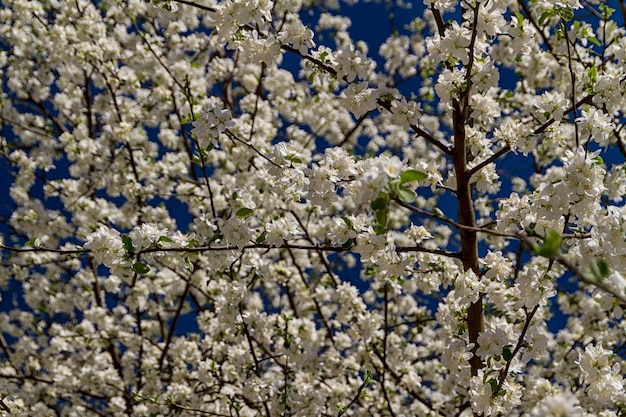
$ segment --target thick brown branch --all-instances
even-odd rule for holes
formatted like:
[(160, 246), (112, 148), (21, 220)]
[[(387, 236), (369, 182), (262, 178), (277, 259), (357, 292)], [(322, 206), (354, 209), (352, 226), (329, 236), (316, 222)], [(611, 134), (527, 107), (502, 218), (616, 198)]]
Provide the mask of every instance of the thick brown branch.
[[(467, 86), (458, 99), (453, 100), (454, 159), (454, 168), (457, 181), (458, 215), (459, 223), (472, 228), (476, 226), (472, 192), (469, 172), (467, 168), (466, 133), (465, 127), (470, 122), (468, 118), (469, 112), (469, 96), (471, 92), (471, 76), (474, 59), (474, 46), (477, 35), (477, 17), (479, 12), (480, 2), (473, 7), (472, 35), (468, 51), (470, 59), (467, 66), (466, 78)], [(478, 276), (480, 272), (477, 233), (470, 229), (460, 229), (461, 241), (461, 258), (464, 271), (472, 270)], [(478, 299), (469, 306), (467, 314), (467, 319), (469, 342), (476, 349), (478, 345), (478, 335), (484, 331), (484, 319), (482, 299), (482, 293)], [(474, 353), (470, 361), (471, 373), (474, 377), (483, 366), (481, 358)]]

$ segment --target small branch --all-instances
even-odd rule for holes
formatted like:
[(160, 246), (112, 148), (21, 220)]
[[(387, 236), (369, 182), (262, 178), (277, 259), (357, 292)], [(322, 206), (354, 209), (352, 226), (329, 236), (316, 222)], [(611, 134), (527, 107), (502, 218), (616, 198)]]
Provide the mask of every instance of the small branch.
[(558, 256), (555, 261), (564, 266), (581, 281), (586, 284), (591, 285), (614, 297), (622, 303), (626, 305), (626, 298), (623, 294), (619, 294), (610, 288), (602, 281), (596, 280), (592, 280), (584, 276), (579, 269), (570, 263), (566, 258), (562, 256)]
[(470, 226), (464, 225), (448, 218), (439, 216), (435, 214), (411, 205), (400, 200), (396, 198), (395, 202), (401, 206), (409, 210), (433, 219), (441, 221), (450, 225), (460, 230), (464, 230), (474, 232), (490, 234), (496, 236), (512, 238), (518, 239), (520, 235), (516, 234), (503, 232), (499, 232), (491, 229), (485, 229), (484, 227), (476, 226)]
[(334, 348), (337, 349), (332, 329), (325, 314), (323, 309), (319, 302), (315, 296), (315, 290), (310, 286), (305, 273), (297, 262), (297, 259), (291, 251), (288, 251), (294, 265), (298, 271), (300, 279), (303, 284), (307, 289), (311, 295), (311, 299), (315, 305), (317, 314), (318, 314), (323, 325), (326, 330), (329, 339)]
[(579, 144), (579, 136), (578, 125), (576, 119), (577, 115), (576, 96), (576, 76), (575, 76), (572, 64), (571, 47), (567, 30), (565, 23), (561, 21), (561, 26), (564, 32), (565, 42), (567, 46), (568, 67), (570, 75), (571, 87), (571, 98), (573, 106), (574, 105), (572, 118), (574, 126), (575, 134), (575, 142), (577, 148)]
[[(405, 385), (404, 387), (409, 395), (418, 401), (423, 405), (435, 413), (435, 416), (440, 417), (444, 416), (438, 411), (437, 411), (433, 402), (420, 392), (416, 392), (415, 389), (424, 388), (422, 387), (412, 385), (408, 386)], [(381, 361), (382, 367), (386, 373), (390, 375), (397, 384), (401, 385), (405, 384), (403, 380), (402, 375), (400, 375), (391, 368), (390, 364), (386, 362), (379, 349), (374, 349), (373, 352), (376, 357)]]
[(550, 52), (552, 53), (552, 46), (549, 41), (544, 32), (539, 26), (537, 22), (531, 13), (526, 3), (522, 0), (518, 0), (518, 3), (523, 11), (525, 12), (526, 16), (531, 23), (534, 27), (537, 33), (541, 36), (544, 43)]
[[(498, 151), (482, 162), (472, 168), (469, 172), (469, 176), (471, 177), (483, 168), (489, 164), (495, 161), (502, 156), (509, 152), (511, 149), (510, 145), (507, 144), (502, 148)], [(567, 109), (566, 108), (565, 114), (568, 114), (573, 111), (577, 111), (580, 106), (591, 103), (594, 95), (588, 95), (574, 104), (574, 105)], [(551, 118), (535, 130), (532, 134), (535, 135), (542, 133), (550, 126), (555, 123), (555, 119)]]
[(365, 375), (364, 380), (357, 390), (357, 392), (350, 402), (347, 406), (341, 408), (338, 412), (337, 417), (341, 417), (343, 415), (364, 395), (365, 389), (373, 382), (369, 378), (368, 371), (365, 371)]
[(513, 360), (523, 345), (524, 339), (532, 319), (539, 307), (539, 305), (536, 305), (531, 312), (526, 314), (526, 318), (523, 329), (518, 338), (518, 341), (512, 353), (511, 359), (507, 361), (505, 368), (500, 371), (500, 378), (496, 392), (498, 392), (502, 386), (506, 378), (508, 371)]
[[(253, 359), (254, 363), (253, 371), (254, 371), (256, 376), (260, 378), (262, 374), (261, 375), (260, 361), (257, 356), (256, 352), (254, 348), (253, 339), (252, 335), (251, 335), (244, 317), (244, 312), (242, 304), (240, 302), (239, 306), (239, 310), (243, 332), (245, 336), (249, 346), (251, 355)], [(262, 401), (266, 417), (270, 417), (271, 415), (268, 404), (268, 401)]]
[(205, 11), (212, 12), (216, 12), (216, 9), (211, 7), (198, 4), (190, 1), (182, 0), (169, 0), (172, 1), (182, 4), (197, 8)]
[[(416, 125), (412, 123), (410, 126), (418, 135), (422, 137), (430, 143), (438, 148), (446, 155), (450, 157), (452, 156), (453, 152), (450, 148), (441, 142), (433, 136)], [(378, 99), (377, 102), (378, 105), (392, 113), (393, 113), (391, 105), (391, 102), (385, 101), (381, 99)]]
[(163, 371), (163, 364), (168, 351), (172, 341), (176, 329), (177, 323), (179, 319), (186, 299), (190, 289), (191, 278), (186, 280), (186, 284), (182, 294), (181, 294), (179, 302), (174, 316), (172, 320), (166, 341), (161, 355), (159, 361), (159, 370)]
[(468, 172), (469, 178), (475, 174), (483, 168), (491, 163), (496, 161), (499, 158), (507, 153), (511, 150), (510, 146), (507, 144), (502, 148), (491, 156), (482, 162), (470, 169), (469, 174)]
[(372, 112), (372, 110), (368, 111), (357, 120), (352, 128), (346, 133), (345, 132), (344, 138), (341, 142), (337, 144), (338, 147), (342, 147), (350, 138), (356, 131), (363, 122), (369, 117)]
[[(387, 350), (388, 336), (390, 328), (389, 321), (389, 288), (387, 283), (384, 287), (384, 326), (383, 349), (383, 363), (387, 363)], [(392, 404), (388, 396), (388, 392), (386, 385), (386, 375), (383, 371), (380, 376), (381, 390), (387, 403), (387, 407), (392, 417), (395, 417), (395, 414), (393, 410)]]
[(3, 244), (0, 244), (0, 249), (2, 249), (13, 252), (18, 253), (36, 252), (37, 253), (54, 253), (67, 255), (72, 254), (78, 254), (89, 253), (92, 251), (88, 249), (80, 249), (66, 250), (62, 249), (42, 248), (23, 248), (13, 247), (7, 246)]
[(401, 246), (395, 248), (397, 252), (401, 253), (404, 252), (417, 252), (426, 253), (443, 256), (458, 259), (460, 259), (460, 254), (454, 252), (437, 249), (430, 249), (418, 246), (410, 247)]
[(619, 0), (618, 5), (619, 3), (620, 12), (621, 10), (622, 16), (623, 26), (626, 27), (626, 4), (625, 0)]
[(198, 413), (213, 416), (226, 417), (230, 417), (233, 415), (226, 414), (222, 414), (190, 407), (184, 406), (173, 401), (159, 402), (151, 398), (147, 398), (142, 396), (135, 392), (133, 395), (135, 401), (143, 401), (161, 406), (168, 407), (172, 410), (170, 413), (174, 411), (189, 411), (194, 413)]
[(236, 142), (239, 142), (247, 146), (260, 156), (271, 164), (279, 168), (284, 168), (273, 161), (267, 156), (265, 155), (260, 151), (253, 145), (250, 143), (248, 143), (236, 136), (233, 132), (226, 128), (225, 132), (228, 137), (232, 140)]
[(444, 37), (445, 35), (445, 24), (441, 13), (440, 10), (431, 3), (431, 12), (432, 12), (435, 19), (435, 20), (440, 37)]
[[(585, 104), (591, 104), (593, 97), (593, 95), (588, 95), (576, 103), (565, 111), (565, 115)], [(535, 135), (542, 133), (550, 126), (555, 123), (556, 119), (551, 118), (534, 131), (532, 134)]]
[[(594, 286), (617, 299), (621, 302), (626, 305), (626, 296), (618, 293), (613, 290), (602, 281), (587, 278), (582, 272), (567, 259), (562, 254), (550, 260), (557, 262), (563, 266), (583, 283)], [(519, 238), (530, 247), (534, 247), (534, 242), (532, 242), (530, 237), (523, 234), (519, 234)]]

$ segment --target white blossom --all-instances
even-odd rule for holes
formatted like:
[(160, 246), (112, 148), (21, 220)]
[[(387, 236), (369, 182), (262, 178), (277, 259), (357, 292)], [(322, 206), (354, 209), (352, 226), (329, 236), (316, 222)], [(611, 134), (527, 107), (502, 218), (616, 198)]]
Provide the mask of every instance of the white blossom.
[[(0, 415), (23, 416), (291, 415), (452, 416), (618, 416), (624, 413), (626, 222), (625, 116), (626, 40), (622, 10), (601, 1), (426, 0), (422, 1), (293, 0), (119, 1), (0, 0), (0, 191), (5, 193), (0, 209)], [(377, 24), (364, 28), (358, 13), (373, 14)]]

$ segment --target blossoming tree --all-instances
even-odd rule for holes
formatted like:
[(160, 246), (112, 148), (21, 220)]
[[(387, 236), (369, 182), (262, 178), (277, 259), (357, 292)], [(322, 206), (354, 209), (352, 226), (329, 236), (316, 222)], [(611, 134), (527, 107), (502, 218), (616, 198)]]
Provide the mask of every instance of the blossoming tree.
[(623, 365), (626, 354), (626, 279), (626, 164), (626, 38), (624, 1), (465, 0), (384, 1), (381, 24), (390, 34), (380, 46), (352, 39), (350, 18), (340, 14), (362, 6), (350, 0), (169, 0), (1, 0), (0, 4), (1, 156), (9, 196), (3, 202), (0, 283), (4, 289), (0, 315), (0, 414), (16, 416), (626, 416)]

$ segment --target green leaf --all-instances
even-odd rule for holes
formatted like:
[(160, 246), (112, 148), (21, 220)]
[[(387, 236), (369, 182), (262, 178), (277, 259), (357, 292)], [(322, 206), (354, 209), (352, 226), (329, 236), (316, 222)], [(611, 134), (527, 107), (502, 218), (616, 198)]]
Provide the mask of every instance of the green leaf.
[(600, 259), (594, 258), (590, 265), (590, 269), (593, 275), (596, 280), (601, 281), (608, 277), (610, 273), (610, 269), (608, 264), (605, 259)]
[(144, 263), (140, 262), (136, 262), (138, 263), (134, 263), (132, 268), (133, 270), (134, 271), (139, 274), (144, 274), (150, 271), (150, 267)]
[(460, 337), (461, 336), (467, 331), (467, 322), (465, 321), (461, 322), (460, 322), (457, 329), (457, 333)]
[(498, 382), (496, 379), (492, 378), (493, 379), (488, 380), (489, 385), (490, 385), (492, 390), (492, 394), (495, 394), (498, 390)]
[(412, 190), (407, 188), (402, 187), (398, 192), (398, 197), (403, 201), (407, 203), (411, 203), (415, 201), (416, 197), (416, 193)]
[(258, 244), (262, 244), (261, 243), (265, 242), (266, 236), (267, 236), (267, 232), (265, 230), (256, 238), (255, 242)]
[(391, 180), (388, 185), (390, 198), (395, 198), (397, 195), (401, 185), (400, 179), (399, 178), (397, 179)]
[(381, 235), (385, 234), (387, 230), (387, 226), (386, 224), (382, 225), (383, 224), (377, 224), (374, 228), (375, 234), (377, 235)]
[(541, 246), (535, 247), (535, 253), (541, 256), (551, 259), (555, 258), (559, 254), (560, 248), (562, 241), (562, 236), (558, 231), (554, 230), (550, 230), (546, 236), (545, 236), (543, 244)]
[(195, 267), (192, 261), (187, 257), (185, 259), (185, 266), (187, 270), (191, 273), (193, 273), (195, 269)]
[(511, 346), (508, 345), (504, 347), (502, 353), (502, 357), (508, 362), (512, 360), (513, 358), (513, 354), (511, 350)]
[(603, 4), (600, 4), (599, 7), (602, 13), (603, 18), (604, 18), (608, 20), (615, 11), (616, 10)]
[(172, 242), (172, 239), (167, 236), (160, 236), (158, 240), (158, 242)]
[(236, 216), (240, 219), (244, 219), (249, 217), (253, 215), (254, 212), (255, 211), (249, 208), (243, 207), (236, 212)]
[(389, 196), (385, 193), (380, 193), (378, 198), (375, 199), (371, 204), (371, 208), (376, 211), (388, 209), (389, 203)]
[(347, 249), (351, 248), (354, 244), (355, 243), (355, 239), (353, 238), (351, 238), (342, 244), (342, 248)]
[(372, 370), (368, 369), (366, 369), (364, 373), (364, 382), (367, 383), (371, 382), (373, 379), (374, 373)]
[(374, 228), (377, 235), (383, 235), (387, 230), (387, 224), (388, 220), (389, 208), (390, 197), (388, 193), (381, 192), (378, 198), (371, 202), (371, 208), (375, 211), (376, 221)]
[(594, 65), (587, 70), (587, 74), (591, 82), (594, 84), (597, 82), (597, 69), (595, 65)]
[(120, 238), (122, 238), (123, 246), (124, 249), (128, 255), (133, 255), (135, 251), (135, 249), (133, 245), (132, 240), (129, 235), (125, 234)]
[(386, 225), (387, 224), (389, 211), (388, 209), (383, 209), (385, 210), (378, 210), (375, 212), (376, 216), (377, 223)]
[(587, 36), (586, 40), (587, 39), (590, 42), (599, 47), (601, 46), (601, 44), (598, 39), (594, 36)]
[(517, 17), (518, 28), (522, 28), (523, 27), (523, 23), (524, 19), (522, 14), (518, 11), (515, 12), (516, 19)]
[(560, 7), (558, 6), (554, 8), (556, 12), (564, 21), (568, 21), (574, 18), (574, 12), (572, 8), (568, 7)]
[(355, 230), (355, 229), (352, 222), (348, 217), (344, 216), (341, 217), (341, 218), (349, 229), (351, 230)]
[(542, 27), (545, 22), (545, 21), (556, 15), (556, 13), (554, 9), (549, 9), (545, 11), (544, 11), (540, 17), (538, 23)]
[(412, 169), (408, 169), (404, 171), (403, 171), (400, 176), (400, 183), (403, 184), (414, 181), (417, 181), (426, 179), (429, 176), (425, 173), (417, 170)]

